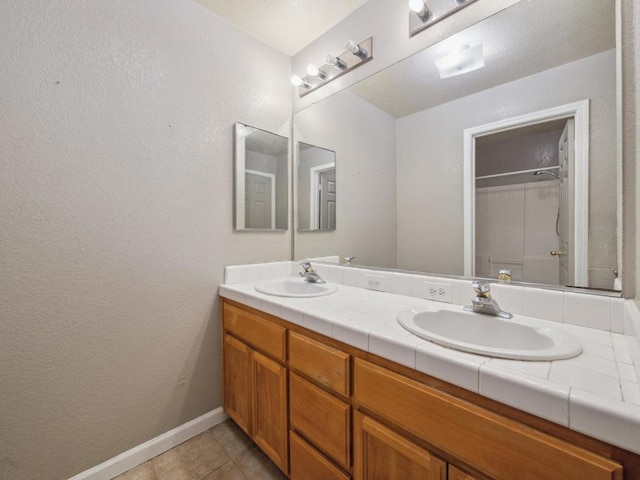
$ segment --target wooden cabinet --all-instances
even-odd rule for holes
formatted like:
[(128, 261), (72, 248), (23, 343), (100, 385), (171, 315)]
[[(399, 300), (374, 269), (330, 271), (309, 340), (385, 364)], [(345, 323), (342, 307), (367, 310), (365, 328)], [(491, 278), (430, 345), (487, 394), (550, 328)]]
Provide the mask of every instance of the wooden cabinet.
[(447, 467), (446, 463), (382, 424), (361, 413), (357, 412), (355, 416), (355, 425), (354, 480), (447, 480)]
[(478, 470), (497, 480), (512, 480), (516, 471), (518, 480), (605, 480), (622, 479), (622, 467), (617, 463), (523, 425), (519, 423), (434, 389), (384, 368), (357, 358), (354, 369), (354, 396), (358, 405), (378, 414), (394, 425), (412, 434)]
[(470, 475), (466, 473), (452, 465), (448, 465), (448, 480), (478, 480), (477, 478)]
[[(288, 442), (287, 369), (285, 365), (277, 360), (285, 361), (286, 355), (286, 329), (270, 323), (266, 320), (225, 303), (223, 323), (224, 330), (223, 343), (223, 353), (224, 408), (229, 415), (284, 472), (288, 472)], [(262, 346), (261, 339), (265, 339), (266, 343)]]
[(290, 476), (291, 480), (349, 480), (350, 477), (338, 468), (301, 437), (292, 431), (290, 437)]
[(350, 470), (350, 405), (338, 399), (292, 372), (290, 378), (290, 416), (291, 430), (301, 435), (346, 470)]
[(245, 344), (230, 335), (224, 335), (224, 408), (229, 415), (247, 434), (251, 435), (252, 401), (252, 395), (253, 389), (252, 385), (251, 362), (252, 350)]
[(263, 450), (283, 471), (287, 470), (288, 459), (287, 454), (287, 440), (288, 435), (287, 428), (287, 371), (285, 367), (254, 350), (252, 354), (253, 386), (252, 435), (253, 439)]
[[(359, 480), (474, 480), (490, 478), (494, 480), (622, 480), (624, 463), (625, 479), (640, 479), (640, 457), (569, 431), (540, 419), (532, 421), (515, 410), (487, 399), (478, 400), (466, 392), (405, 368), (250, 308), (225, 300), (223, 324), (224, 372), (224, 408), (233, 419), (292, 480), (348, 480), (352, 478)], [(465, 468), (479, 477), (465, 473)]]

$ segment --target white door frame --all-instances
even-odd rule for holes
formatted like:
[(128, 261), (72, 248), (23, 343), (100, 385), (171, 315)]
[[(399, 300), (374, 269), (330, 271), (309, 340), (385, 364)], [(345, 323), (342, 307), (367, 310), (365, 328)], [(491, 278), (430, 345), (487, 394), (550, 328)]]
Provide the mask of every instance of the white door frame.
[(475, 139), (480, 137), (513, 129), (528, 125), (569, 118), (575, 118), (575, 234), (575, 278), (576, 286), (588, 287), (588, 216), (589, 196), (588, 192), (589, 178), (589, 99), (580, 101), (475, 127), (464, 129), (464, 276), (474, 276), (475, 268)]
[(264, 177), (270, 179), (271, 187), (271, 229), (275, 229), (276, 206), (275, 199), (276, 201), (275, 187), (275, 183), (276, 175), (274, 174), (264, 172), (250, 169), (245, 169), (245, 173), (248, 173)]
[(310, 216), (309, 229), (316, 230), (320, 228), (318, 220), (319, 205), (318, 198), (319, 189), (318, 187), (320, 174), (324, 172), (335, 168), (335, 162), (324, 164), (310, 168), (310, 201), (309, 205), (310, 207), (309, 214)]

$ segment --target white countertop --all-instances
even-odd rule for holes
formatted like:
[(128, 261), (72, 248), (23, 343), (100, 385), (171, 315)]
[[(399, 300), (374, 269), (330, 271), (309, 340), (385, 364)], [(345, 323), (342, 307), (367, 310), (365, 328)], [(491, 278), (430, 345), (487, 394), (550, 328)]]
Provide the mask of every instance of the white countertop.
[(360, 349), (367, 351), (500, 402), (633, 452), (640, 454), (640, 385), (632, 363), (627, 339), (623, 334), (543, 320), (538, 322), (570, 332), (582, 342), (583, 353), (571, 359), (552, 361), (515, 361), (470, 354), (439, 346), (414, 335), (400, 326), (395, 318), (399, 310), (424, 306), (459, 309), (459, 305), (429, 301), (418, 298), (342, 285), (335, 294), (312, 298), (275, 297), (258, 293), (254, 288), (260, 281), (249, 281), (230, 285), (221, 285), (219, 291), (221, 296), (247, 305)]

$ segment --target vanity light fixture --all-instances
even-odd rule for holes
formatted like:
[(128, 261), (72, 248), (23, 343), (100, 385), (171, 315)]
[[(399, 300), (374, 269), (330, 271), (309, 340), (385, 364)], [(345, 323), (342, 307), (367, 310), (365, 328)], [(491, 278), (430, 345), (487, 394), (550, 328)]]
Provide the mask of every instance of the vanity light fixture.
[(309, 76), (320, 78), (318, 79), (324, 80), (327, 78), (327, 74), (325, 71), (321, 70), (313, 64), (309, 64), (307, 67), (307, 72)]
[(418, 33), (451, 15), (459, 10), (468, 6), (478, 0), (408, 0), (409, 11), (409, 29), (410, 37)]
[(458, 49), (452, 51), (446, 55), (433, 60), (438, 70), (441, 79), (447, 78), (466, 73), (476, 70), (485, 66), (483, 52), (483, 45), (482, 43), (472, 47), (465, 45)]
[(347, 51), (338, 56), (327, 55), (325, 64), (321, 68), (311, 63), (307, 68), (307, 75), (303, 77), (295, 75), (291, 78), (292, 84), (298, 88), (298, 93), (299, 97), (303, 96), (350, 71), (373, 59), (373, 40), (371, 37), (366, 40), (358, 44), (350, 40), (346, 44)]
[(300, 77), (297, 75), (293, 75), (291, 78), (291, 82), (294, 86), (301, 87), (301, 86), (307, 89), (311, 89), (312, 85), (304, 79)]

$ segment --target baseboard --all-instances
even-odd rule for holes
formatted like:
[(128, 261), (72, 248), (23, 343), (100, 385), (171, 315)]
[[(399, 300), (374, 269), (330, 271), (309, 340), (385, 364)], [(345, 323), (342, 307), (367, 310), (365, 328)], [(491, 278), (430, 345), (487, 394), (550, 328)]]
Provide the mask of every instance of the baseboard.
[(68, 480), (109, 480), (182, 443), (187, 440), (222, 422), (228, 417), (221, 406), (150, 440), (102, 463), (76, 475)]

